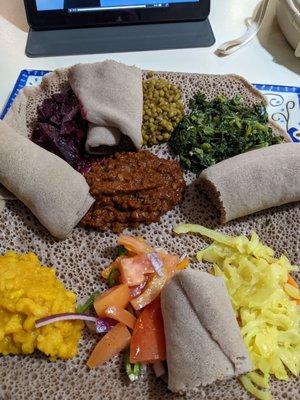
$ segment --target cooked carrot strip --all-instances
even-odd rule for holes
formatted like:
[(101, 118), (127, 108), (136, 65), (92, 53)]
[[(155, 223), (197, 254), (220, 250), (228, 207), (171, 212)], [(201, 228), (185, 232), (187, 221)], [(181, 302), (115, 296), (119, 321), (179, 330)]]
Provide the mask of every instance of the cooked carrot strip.
[(105, 314), (106, 316), (124, 324), (130, 328), (133, 329), (136, 321), (136, 318), (128, 311), (114, 306), (110, 306), (105, 310)]
[(289, 273), (287, 283), (296, 288), (297, 289), (298, 289), (298, 285), (297, 283), (291, 275)]
[(131, 236), (121, 235), (118, 240), (118, 244), (124, 246), (127, 250), (136, 254), (147, 253), (153, 252), (153, 248), (146, 243), (146, 242)]
[(101, 276), (105, 279), (107, 279), (110, 274), (112, 270), (113, 269), (114, 269), (113, 263), (111, 264), (102, 271), (101, 272)]
[[(294, 288), (299, 289), (299, 287), (297, 283), (291, 275), (289, 273), (287, 283), (294, 287)], [(296, 300), (297, 304), (300, 305), (300, 300)]]
[(101, 272), (101, 276), (105, 279), (107, 279), (109, 275), (113, 268), (114, 269), (119, 269), (120, 263), (123, 258), (123, 256), (119, 256), (107, 267)]
[(181, 261), (180, 261), (176, 268), (177, 270), (181, 270), (187, 268), (189, 264), (189, 259), (190, 258), (186, 257)]
[(92, 352), (87, 362), (88, 367), (91, 368), (102, 365), (109, 360), (114, 356), (124, 349), (129, 346), (131, 338), (131, 334), (125, 325), (121, 323), (118, 323), (106, 334), (102, 338), (98, 343)]

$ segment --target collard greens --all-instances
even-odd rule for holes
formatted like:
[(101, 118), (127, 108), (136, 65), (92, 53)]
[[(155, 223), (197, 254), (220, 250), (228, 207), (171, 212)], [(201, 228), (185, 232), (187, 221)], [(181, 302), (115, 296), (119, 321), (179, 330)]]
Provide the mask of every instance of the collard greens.
[(273, 135), (272, 129), (268, 125), (268, 115), (264, 104), (260, 103), (250, 107), (245, 104), (242, 97), (238, 95), (230, 99), (220, 95), (211, 101), (207, 101), (205, 96), (202, 92), (198, 92), (190, 103), (190, 113), (184, 117), (173, 133), (170, 142), (171, 147), (175, 153), (179, 155), (180, 160), (184, 167), (196, 173), (200, 173), (204, 169), (223, 160), (247, 151), (283, 142), (283, 138)]

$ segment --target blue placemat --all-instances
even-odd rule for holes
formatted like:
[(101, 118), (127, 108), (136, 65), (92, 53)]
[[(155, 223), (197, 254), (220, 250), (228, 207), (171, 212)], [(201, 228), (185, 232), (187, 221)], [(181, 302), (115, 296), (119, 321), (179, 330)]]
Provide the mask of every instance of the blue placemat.
[(267, 109), (271, 119), (278, 123), (286, 130), (294, 142), (300, 142), (300, 87), (259, 84), (254, 84), (256, 88), (264, 94), (268, 101), (268, 105)]
[(3, 119), (21, 89), (26, 86), (37, 86), (41, 81), (43, 76), (49, 72), (51, 71), (35, 70), (22, 70), (6, 103), (1, 113), (0, 119)]
[[(259, 84), (254, 84), (255, 87), (265, 95), (268, 100), (268, 105), (267, 109), (271, 119), (272, 119), (281, 125), (288, 133), (294, 142), (300, 142), (300, 87)], [(41, 81), (43, 76), (50, 71), (36, 70), (22, 70), (18, 78), (10, 96), (1, 114), (1, 119), (3, 118), (9, 109), (20, 90), (26, 86), (37, 86)]]

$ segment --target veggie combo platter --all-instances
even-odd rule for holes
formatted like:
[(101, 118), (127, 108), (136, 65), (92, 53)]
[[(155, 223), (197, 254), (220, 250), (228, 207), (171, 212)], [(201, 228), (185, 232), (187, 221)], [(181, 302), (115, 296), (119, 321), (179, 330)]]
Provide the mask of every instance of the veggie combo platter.
[(80, 64), (48, 73), (38, 87), (22, 89), (0, 126), (0, 374), (0, 399), (208, 399), (300, 399), (300, 299), (299, 280), (300, 248), (300, 144), (290, 143), (286, 133), (268, 119), (265, 98), (241, 77), (234, 75), (209, 75), (146, 71), (109, 60), (92, 64)]

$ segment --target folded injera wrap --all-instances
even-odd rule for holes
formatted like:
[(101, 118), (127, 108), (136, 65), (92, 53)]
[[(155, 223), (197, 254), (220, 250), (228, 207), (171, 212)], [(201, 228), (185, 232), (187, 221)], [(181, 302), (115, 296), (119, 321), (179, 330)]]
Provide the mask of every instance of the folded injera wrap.
[(85, 147), (86, 151), (92, 154), (99, 154), (104, 153), (104, 154), (108, 153), (108, 149), (114, 151), (117, 145), (118, 146), (120, 142), (121, 134), (119, 130), (115, 128), (109, 127), (100, 127), (94, 124), (89, 123), (86, 142)]
[(96, 153), (99, 146), (110, 146), (116, 139), (116, 130), (130, 138), (134, 146), (138, 149), (142, 146), (142, 136), (141, 129), (142, 125), (143, 103), (142, 72), (139, 68), (127, 65), (110, 60), (89, 64), (78, 64), (70, 68), (68, 75), (69, 82), (81, 105), (82, 116), (90, 122), (98, 127), (96, 132), (94, 128), (88, 132), (86, 144), (86, 149), (92, 153)]
[(221, 222), (224, 223), (243, 216), (257, 212), (262, 210), (292, 202), (300, 201), (300, 144), (294, 143), (283, 143), (241, 154), (216, 164), (204, 170), (199, 177), (197, 183), (202, 189), (206, 191), (216, 205), (221, 211)]
[(175, 392), (187, 392), (195, 390), (219, 380), (227, 379), (251, 371), (251, 363), (237, 323), (223, 279), (207, 273), (189, 269), (177, 274), (162, 292), (161, 297), (161, 302), (165, 331), (168, 369), (168, 388)]
[(89, 209), (94, 200), (89, 193), (89, 187), (86, 181), (82, 175), (74, 170), (70, 165), (60, 158), (38, 146), (25, 137), (20, 135), (16, 132), (4, 122), (0, 120), (0, 182), (27, 206), (39, 220), (49, 231), (55, 237), (61, 239), (65, 238), (77, 224)]

